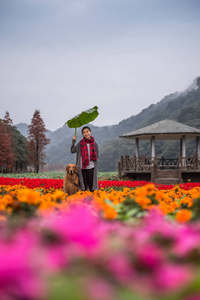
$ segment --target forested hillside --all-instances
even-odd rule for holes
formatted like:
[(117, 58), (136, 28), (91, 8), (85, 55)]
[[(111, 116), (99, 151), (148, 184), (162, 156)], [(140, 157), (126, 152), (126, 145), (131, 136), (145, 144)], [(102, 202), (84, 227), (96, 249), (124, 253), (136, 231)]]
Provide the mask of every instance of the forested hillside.
[[(99, 145), (100, 149), (99, 170), (102, 171), (113, 171), (117, 170), (117, 163), (121, 155), (128, 155), (133, 156), (135, 153), (135, 141), (120, 139), (119, 135), (123, 134), (135, 129), (141, 128), (167, 118), (189, 125), (193, 127), (200, 128), (200, 77), (197, 77), (194, 81), (192, 87), (183, 92), (177, 92), (165, 97), (159, 102), (151, 105), (147, 108), (143, 110), (137, 115), (121, 121), (120, 123), (116, 125), (99, 127), (91, 125), (92, 133)], [(47, 157), (46, 161), (48, 165), (52, 165), (52, 163), (56, 169), (56, 165), (61, 164), (64, 166), (69, 163), (75, 162), (75, 155), (70, 153), (70, 147), (72, 138), (74, 134), (74, 130), (64, 126), (56, 131), (47, 133), (47, 137), (52, 141), (47, 147)], [(179, 141), (165, 141), (167, 142), (156, 141), (156, 154), (170, 158), (178, 155), (177, 152), (177, 147), (179, 147)], [(147, 141), (140, 141), (140, 155), (150, 155), (150, 143)], [(195, 144), (191, 141), (187, 143), (187, 155), (192, 155), (195, 150)], [(81, 140), (81, 129), (78, 129), (78, 140)]]
[[(162, 101), (155, 105), (152, 105), (136, 116), (132, 116), (132, 117), (119, 123), (118, 128), (119, 135), (122, 133), (126, 132), (149, 125), (167, 118), (189, 125), (193, 127), (200, 128), (200, 80), (197, 80), (197, 88), (179, 95), (175, 94), (164, 98)], [(102, 171), (116, 170), (118, 161), (121, 155), (128, 155), (133, 156), (135, 153), (135, 141), (127, 140), (122, 140), (118, 138), (101, 148), (101, 154), (100, 167)], [(156, 154), (169, 158), (178, 156), (179, 141), (156, 141)], [(140, 155), (150, 155), (150, 143), (147, 141), (140, 141)], [(186, 142), (187, 148), (187, 156), (194, 155), (196, 150), (195, 145), (195, 141), (189, 141)]]

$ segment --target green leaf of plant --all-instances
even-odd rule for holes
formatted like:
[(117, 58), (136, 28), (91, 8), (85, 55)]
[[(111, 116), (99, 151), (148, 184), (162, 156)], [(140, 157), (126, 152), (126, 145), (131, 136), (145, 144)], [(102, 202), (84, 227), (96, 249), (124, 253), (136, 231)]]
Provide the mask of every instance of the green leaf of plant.
[(67, 124), (69, 128), (76, 128), (81, 127), (81, 126), (93, 121), (98, 115), (99, 114), (97, 110), (98, 108), (99, 107), (95, 106), (92, 108), (82, 112), (66, 122), (65, 124)]
[(137, 214), (139, 210), (138, 208), (134, 208), (130, 209), (126, 214), (126, 217), (130, 218), (131, 217)]

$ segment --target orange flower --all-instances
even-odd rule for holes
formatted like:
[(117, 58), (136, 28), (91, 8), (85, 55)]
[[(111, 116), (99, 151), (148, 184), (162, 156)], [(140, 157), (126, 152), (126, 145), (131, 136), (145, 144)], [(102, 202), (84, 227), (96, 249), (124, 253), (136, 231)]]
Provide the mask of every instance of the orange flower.
[(40, 193), (36, 191), (34, 191), (30, 189), (25, 189), (21, 191), (20, 191), (18, 195), (18, 198), (20, 202), (24, 202), (31, 205), (38, 205), (40, 203), (41, 199)]
[(110, 205), (106, 205), (104, 206), (104, 210), (105, 218), (108, 219), (115, 219), (117, 215), (117, 213), (115, 209), (111, 206)]
[(180, 201), (180, 204), (184, 204), (183, 205), (187, 204), (189, 208), (190, 207), (193, 205), (193, 199), (191, 197), (187, 196), (183, 197)]
[(178, 211), (177, 210), (176, 216), (176, 220), (179, 222), (184, 223), (189, 221), (190, 220), (192, 216), (192, 212), (190, 210), (186, 209), (182, 209)]

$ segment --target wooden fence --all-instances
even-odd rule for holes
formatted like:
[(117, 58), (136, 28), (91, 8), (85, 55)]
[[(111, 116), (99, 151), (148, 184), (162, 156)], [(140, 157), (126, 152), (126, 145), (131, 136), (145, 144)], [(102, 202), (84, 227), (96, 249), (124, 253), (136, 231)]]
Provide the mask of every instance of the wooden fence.
[(174, 169), (179, 169), (183, 171), (188, 171), (186, 170), (195, 171), (200, 171), (200, 158), (195, 155), (191, 157), (183, 157), (179, 156), (178, 158), (163, 158), (165, 157), (160, 158), (159, 159), (157, 155), (155, 158), (148, 156), (136, 157), (136, 154), (134, 157), (125, 156), (125, 157), (121, 156), (120, 160), (118, 163), (118, 172), (120, 177), (122, 173), (147, 172), (151, 172), (153, 167), (156, 165), (158, 169), (162, 170), (171, 168)]

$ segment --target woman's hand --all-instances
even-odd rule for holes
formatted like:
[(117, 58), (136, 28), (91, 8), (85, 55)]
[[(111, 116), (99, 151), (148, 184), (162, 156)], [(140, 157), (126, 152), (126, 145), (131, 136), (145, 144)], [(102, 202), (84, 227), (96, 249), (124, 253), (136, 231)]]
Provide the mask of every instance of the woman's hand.
[(73, 140), (77, 141), (75, 140), (77, 140), (77, 136), (75, 134), (73, 137)]

